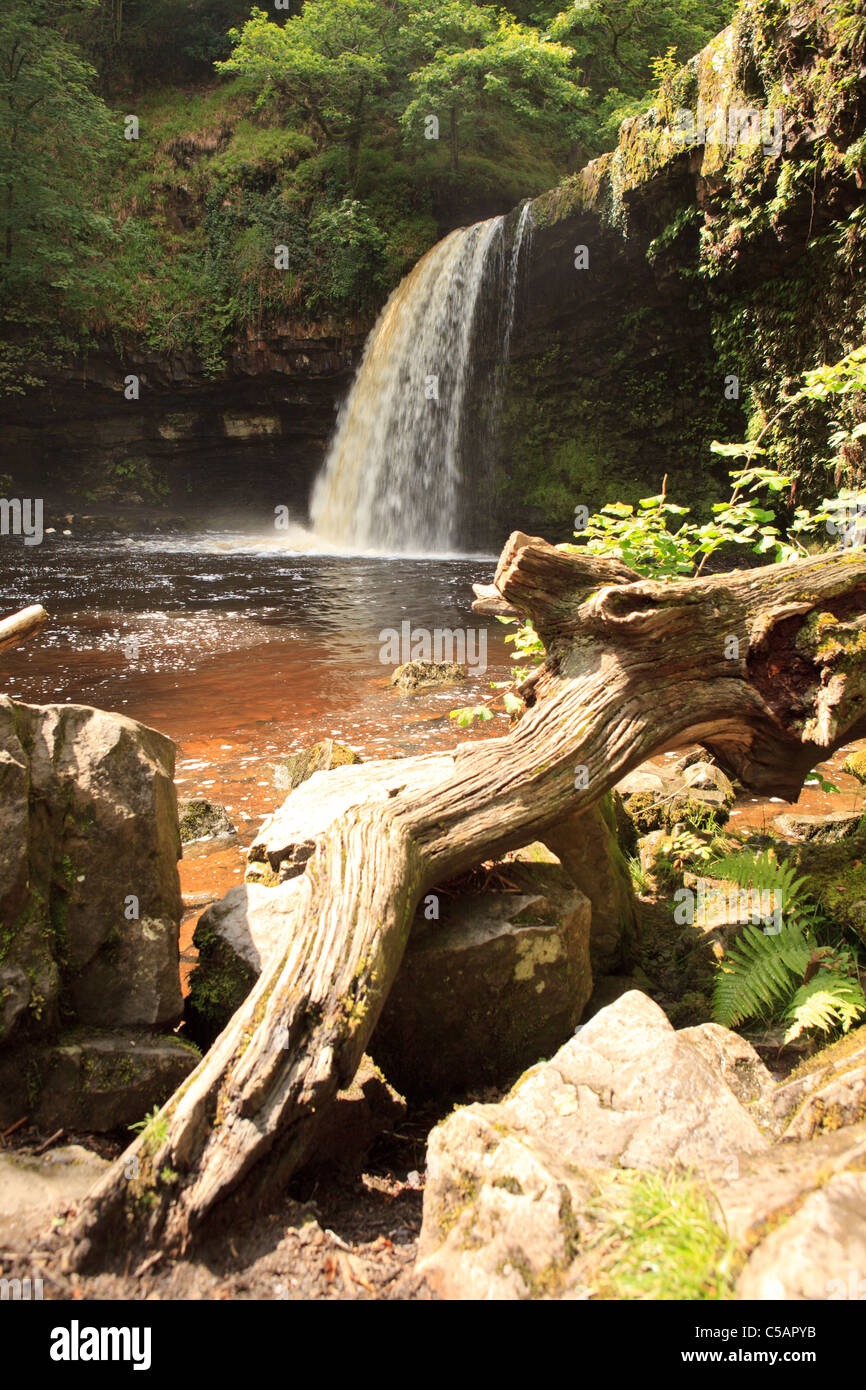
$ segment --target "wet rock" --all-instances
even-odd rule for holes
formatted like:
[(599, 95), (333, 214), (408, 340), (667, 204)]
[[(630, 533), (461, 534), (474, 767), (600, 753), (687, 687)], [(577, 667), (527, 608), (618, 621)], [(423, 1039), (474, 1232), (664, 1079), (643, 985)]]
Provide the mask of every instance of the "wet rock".
[[(483, 891), (434, 892), (420, 903), (401, 968), (389, 995), (370, 1044), (370, 1052), (399, 1090), (411, 1099), (453, 1093), (509, 1081), (520, 1069), (555, 1050), (574, 1031), (592, 990), (589, 950), (591, 906), (560, 865), (509, 862), (496, 867)], [(435, 911), (440, 915), (430, 921), (425, 914)]]
[(50, 1226), (53, 1217), (59, 1216), (74, 1204), (79, 1202), (101, 1177), (109, 1166), (108, 1162), (92, 1152), (77, 1144), (58, 1147), (38, 1157), (21, 1152), (0, 1153), (0, 1227), (6, 1244), (22, 1244)]
[(180, 848), (174, 785), (174, 745), (161, 735), (125, 717), (78, 705), (25, 705), (0, 696), (0, 967), (4, 972), (0, 1004), (5, 1043), (48, 1034), (57, 1029), (61, 1012), (87, 1025), (159, 1026), (176, 1022), (182, 1008), (177, 947), (181, 905), (177, 869)]
[(353, 749), (332, 739), (326, 739), (293, 754), (285, 756), (271, 764), (277, 789), (290, 791), (312, 776), (315, 772), (332, 770), (337, 767), (360, 764), (363, 760)]
[(461, 682), (467, 680), (467, 672), (465, 667), (456, 663), (417, 660), (406, 663), (395, 669), (390, 678), (391, 683), (404, 693), (411, 693), (420, 689)]
[(473, 1105), (457, 1110), (430, 1134), (419, 1269), (443, 1296), (454, 1298), (566, 1297), (580, 1285), (581, 1230), (601, 1170), (617, 1168), (659, 1169), (703, 1167), (707, 1162), (766, 1152), (770, 1144), (750, 1109), (766, 1102), (773, 1080), (744, 1041), (712, 1025), (676, 1033), (659, 1007), (635, 990), (600, 1012), (548, 1061), (530, 1069), (499, 1105)]
[(13, 1123), (24, 1114), (39, 1127), (103, 1132), (131, 1125), (165, 1100), (197, 1064), (199, 1052), (178, 1038), (128, 1031), (87, 1033), (82, 1030), (60, 1040), (0, 1051), (0, 1127)]
[(856, 833), (861, 823), (861, 814), (839, 812), (821, 814), (790, 813), (776, 817), (773, 821), (774, 827), (782, 837), (803, 842), (836, 843)]
[(180, 802), (178, 806), (180, 837), (183, 844), (224, 835), (236, 834), (236, 829), (230, 820), (225, 809), (221, 804), (202, 799), (195, 799)]

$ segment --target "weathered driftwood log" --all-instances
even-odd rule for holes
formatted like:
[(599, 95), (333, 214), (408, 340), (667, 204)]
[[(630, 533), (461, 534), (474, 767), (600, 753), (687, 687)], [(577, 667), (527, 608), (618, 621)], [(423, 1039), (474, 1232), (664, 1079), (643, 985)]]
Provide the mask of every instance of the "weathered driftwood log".
[(48, 612), (39, 604), (28, 607), (0, 621), (0, 651), (17, 645), (27, 640), (40, 630), (48, 620)]
[(700, 741), (753, 792), (797, 797), (807, 771), (843, 742), (866, 735), (866, 554), (856, 552), (677, 583), (642, 582), (622, 564), (560, 550), (516, 532), (508, 541), (498, 565), (494, 587), (509, 606), (532, 619), (548, 650), (547, 661), (523, 686), (529, 709), (506, 736), (460, 744), (431, 774), (431, 758), (407, 758), (381, 797), (345, 810), (315, 837), (315, 849), (292, 887), (291, 928), (251, 994), (192, 1075), (164, 1107), (161, 1118), (113, 1165), (85, 1202), (72, 1231), (67, 1257), (78, 1265), (135, 1240), (153, 1248), (180, 1249), (218, 1201), (242, 1185), (243, 1198), (290, 1176), (311, 1148), (321, 1111), (354, 1074), (401, 960), (416, 903), (431, 886), (487, 858), (539, 838), (562, 817), (585, 810), (638, 763), (678, 741)]

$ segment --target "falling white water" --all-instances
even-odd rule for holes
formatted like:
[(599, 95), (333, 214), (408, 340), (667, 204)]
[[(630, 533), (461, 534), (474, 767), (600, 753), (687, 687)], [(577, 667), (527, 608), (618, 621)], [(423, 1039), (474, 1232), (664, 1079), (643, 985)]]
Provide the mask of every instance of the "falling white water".
[(503, 364), (507, 364), (510, 351), (510, 342), (514, 323), (519, 266), (521, 251), (525, 238), (528, 244), (531, 237), (532, 224), (531, 201), (527, 199), (521, 210), (510, 254), (507, 281), (502, 353)]
[(504, 274), (505, 282), (505, 297), (501, 315), (501, 334), (500, 359), (494, 372), (491, 405), (489, 413), (490, 431), (489, 447), (491, 455), (497, 442), (502, 418), (502, 407), (510, 349), (511, 339), (515, 316), (521, 250), (525, 241), (529, 252), (532, 232), (531, 201), (527, 200), (522, 207)]
[[(504, 218), (499, 217), (451, 233), (426, 254), (392, 294), (371, 334), (312, 499), (311, 512), (315, 533), (327, 542), (349, 549), (426, 553), (453, 552), (459, 532), (458, 493), (462, 479), (460, 453), (464, 409), (473, 370), (473, 338), (481, 292), (493, 259), (502, 267)], [(522, 211), (509, 262), (499, 320), (500, 358), (508, 353), (516, 291), (517, 260), (528, 219), (528, 204)]]

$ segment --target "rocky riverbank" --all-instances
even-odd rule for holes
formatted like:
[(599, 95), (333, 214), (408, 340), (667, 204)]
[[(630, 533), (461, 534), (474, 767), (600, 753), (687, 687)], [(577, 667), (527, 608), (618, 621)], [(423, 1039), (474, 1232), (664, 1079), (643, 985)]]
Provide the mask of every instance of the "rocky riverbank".
[[(197, 958), (181, 1031), (176, 860), (180, 846), (170, 742), (130, 720), (79, 707), (29, 707), (4, 700), (7, 807), (15, 816), (18, 850), (4, 860), (4, 1003), (2, 1144), (4, 1277), (42, 1278), (47, 1297), (467, 1298), (833, 1298), (843, 1270), (863, 1268), (863, 1227), (847, 1215), (860, 1202), (866, 1135), (866, 1027), (823, 1050), (815, 1033), (786, 1046), (778, 1033), (752, 1026), (747, 1038), (709, 1021), (715, 952), (738, 928), (720, 917), (708, 930), (676, 922), (672, 883), (696, 882), (679, 841), (733, 834), (731, 815), (743, 809), (726, 775), (698, 753), (644, 766), (625, 780), (596, 824), (590, 850), (535, 844), (440, 887), (419, 904), (404, 965), (356, 1080), (336, 1101), (312, 1161), (255, 1221), (234, 1225), (231, 1200), (194, 1254), (133, 1270), (122, 1261), (94, 1275), (76, 1276), (52, 1263), (50, 1228), (61, 1229), (91, 1183), (197, 1062), (188, 1034), (206, 1048), (248, 992), (273, 947), (302, 875), (312, 836), (376, 782), (386, 798), (401, 761), (370, 764), (330, 742), (287, 761), (290, 795), (253, 839), (247, 878), (199, 916)], [(774, 824), (777, 849), (799, 856), (826, 911), (856, 927), (863, 832), (848, 795), (845, 812), (779, 815)], [(204, 847), (232, 831), (222, 813), (201, 799), (188, 801), (182, 819), (186, 841)], [(857, 750), (844, 750), (848, 767), (858, 770)], [(690, 1224), (685, 1259), (681, 1212)]]

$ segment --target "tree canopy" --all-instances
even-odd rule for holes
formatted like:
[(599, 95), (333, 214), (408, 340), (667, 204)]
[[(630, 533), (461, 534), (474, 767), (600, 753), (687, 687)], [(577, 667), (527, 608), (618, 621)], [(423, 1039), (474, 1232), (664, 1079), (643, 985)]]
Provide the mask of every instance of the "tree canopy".
[[(37, 307), (51, 321), (59, 301), (68, 305), (86, 289), (92, 261), (104, 247), (112, 228), (92, 194), (114, 130), (108, 109), (92, 89), (94, 71), (60, 30), (47, 21), (49, 7), (41, 0), (8, 0), (0, 12), (0, 301), (7, 334), (22, 330)], [(78, 0), (79, 13), (92, 7), (93, 0)]]

